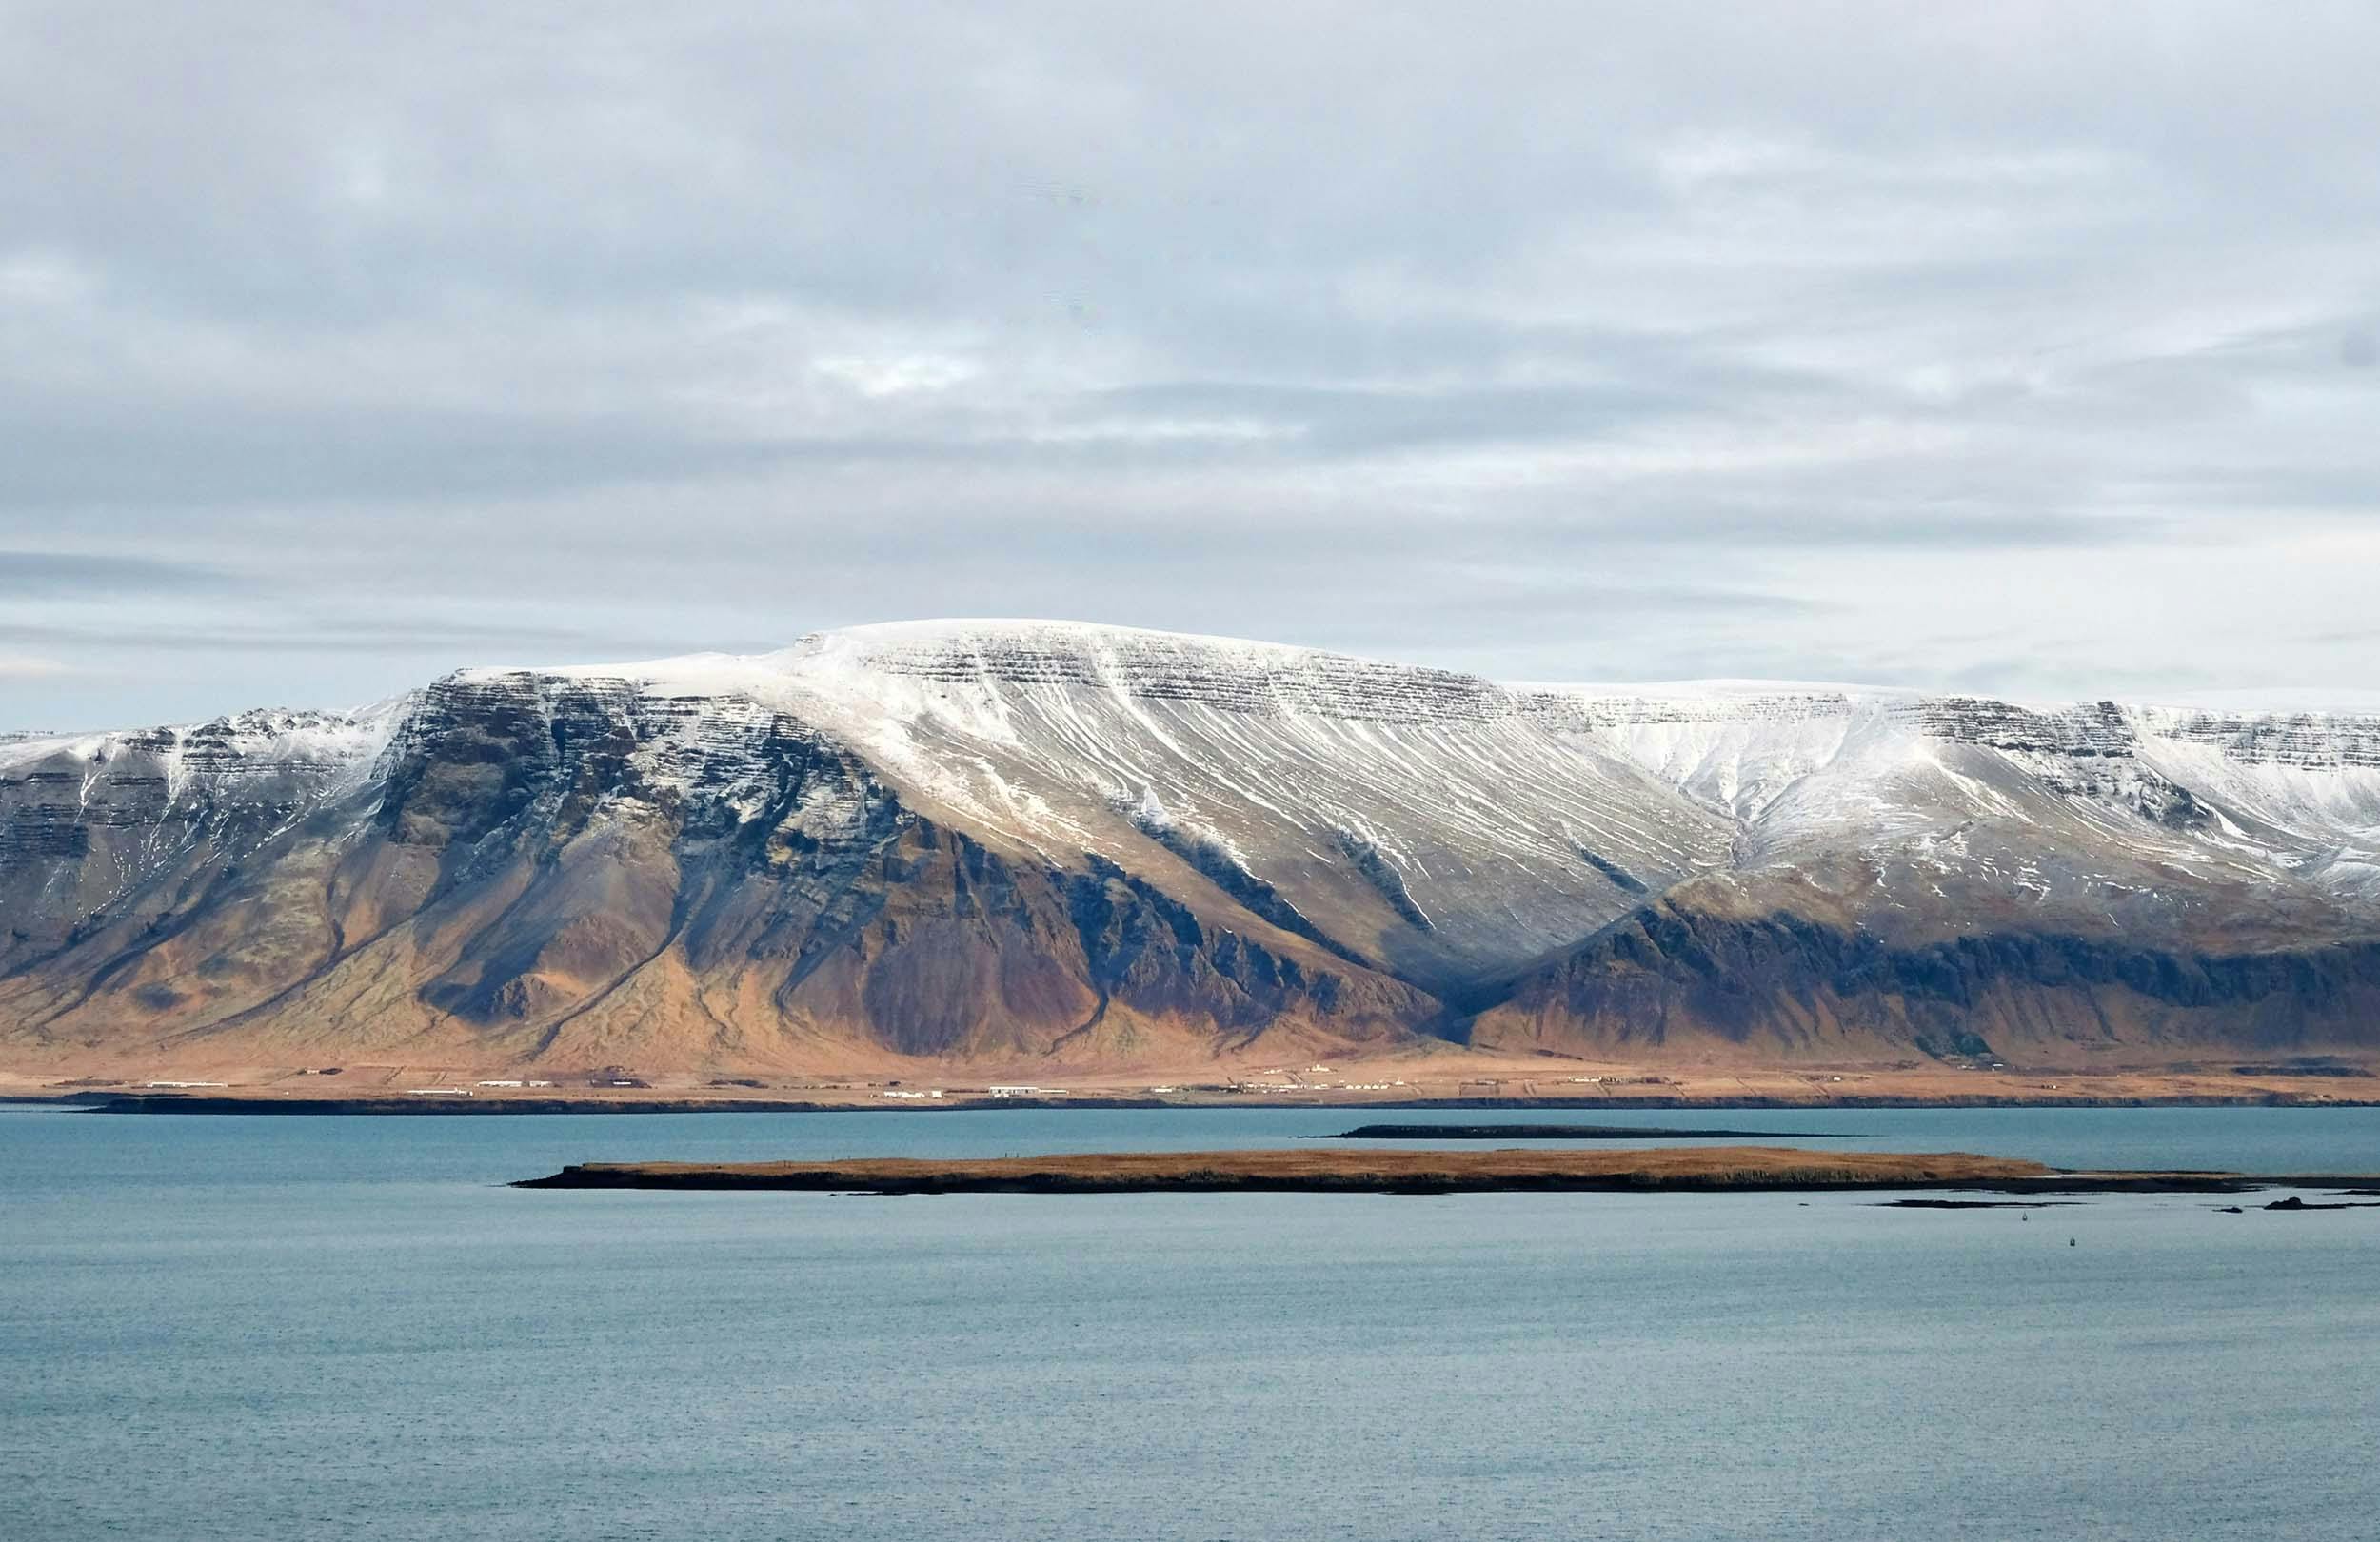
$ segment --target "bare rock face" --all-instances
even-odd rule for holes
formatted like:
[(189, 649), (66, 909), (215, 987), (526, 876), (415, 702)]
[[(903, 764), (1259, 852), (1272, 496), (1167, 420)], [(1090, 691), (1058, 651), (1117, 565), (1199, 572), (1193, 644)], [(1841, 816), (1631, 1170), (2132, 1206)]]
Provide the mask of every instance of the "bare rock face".
[[(348, 765), (242, 756), (207, 730), (138, 742), (212, 745), (207, 781), (171, 783), (139, 760), (140, 803), (107, 802), (78, 822), (48, 789), (80, 783), (81, 773), (46, 767), (127, 753), (114, 747), (54, 748), (10, 781), (43, 836), (10, 850), (7, 893), (26, 916), (0, 1006), (14, 1043), (92, 1048), (173, 1035), (191, 1053), (405, 1052), (495, 1063), (793, 1066), (922, 1056), (990, 1061), (1145, 1052), (1151, 1059), (1208, 1055), (1279, 1030), (1335, 1044), (1398, 1039), (1432, 1010), (1425, 995), (1201, 894), (1186, 901), (1088, 853), (1063, 861), (922, 817), (848, 748), (809, 723), (744, 698), (656, 692), (625, 680), (506, 673), (440, 681), (392, 715), (378, 740), (358, 733)], [(57, 880), (113, 878), (95, 898)]]
[(1677, 1056), (1770, 1063), (1897, 1060), (1914, 1054), (1952, 1062), (2013, 1061), (2044, 1068), (2185, 1061), (2235, 1049), (2283, 1056), (2369, 1050), (2380, 1010), (2380, 941), (2341, 942), (2228, 955), (2058, 932), (1983, 931), (1922, 944), (1899, 945), (1777, 895), (1775, 908), (1745, 912), (1741, 894), (1715, 906), (1701, 894), (1683, 892), (1648, 906), (1570, 951), (1488, 991), (1471, 1029), (1475, 1044), (1504, 1050), (1546, 1050), (1622, 1060)]
[(189, 728), (0, 741), (0, 1041), (13, 1061), (289, 1064), (379, 1057), (463, 1065), (853, 1070), (911, 1064), (1171, 1066), (1386, 1049), (1441, 1035), (1508, 1051), (1695, 1058), (2169, 1063), (2219, 1049), (2372, 1054), (2380, 1037), (2380, 720), (2091, 705), (2062, 708), (1816, 687), (1633, 690), (1504, 686), (1457, 674), (1261, 644), (1046, 623), (943, 623), (823, 633), (778, 654), (598, 669), (466, 671), (362, 714), (251, 712)]
[(0, 1034), (18, 1031), (114, 983), (148, 1015), (172, 1014), (189, 996), (155, 979), (144, 962), (156, 955), (201, 945), (210, 927), (224, 927), (221, 904), (234, 896), (277, 902), (241, 917), (238, 939), (222, 943), (208, 979), (188, 983), (212, 995), (260, 976), (275, 953), (307, 947), (307, 907), (283, 905), (266, 875), (250, 866), (265, 852), (288, 849), (291, 834), (356, 798), (397, 707), (358, 715), (251, 712), (192, 727), (0, 744)]

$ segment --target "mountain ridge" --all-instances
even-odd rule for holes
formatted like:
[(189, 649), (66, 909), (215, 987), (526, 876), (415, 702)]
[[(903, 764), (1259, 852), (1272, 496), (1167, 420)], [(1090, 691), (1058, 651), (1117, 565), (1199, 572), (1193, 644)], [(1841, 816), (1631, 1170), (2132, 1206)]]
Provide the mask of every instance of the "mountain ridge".
[(1280, 644), (1067, 623), (961, 621), (816, 632), (773, 654), (701, 654), (624, 665), (464, 669), (356, 714), (253, 710), (186, 727), (0, 741), (0, 1045), (21, 1061), (432, 1050), (462, 1064), (822, 1068), (908, 1063), (1168, 1065), (1422, 1047), (1446, 1037), (1520, 1052), (1796, 1060), (2022, 1054), (2044, 1064), (2178, 1058), (2214, 1047), (2370, 1053), (2380, 988), (2356, 949), (2380, 941), (2380, 715), (2233, 711), (1735, 682), (1707, 689), (1530, 685)]

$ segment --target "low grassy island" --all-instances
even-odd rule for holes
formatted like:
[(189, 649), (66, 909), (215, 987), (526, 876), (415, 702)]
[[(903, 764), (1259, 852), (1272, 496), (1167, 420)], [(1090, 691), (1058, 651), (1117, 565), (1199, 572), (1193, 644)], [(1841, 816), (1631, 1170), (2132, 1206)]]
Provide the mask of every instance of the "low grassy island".
[(1975, 1190), (2013, 1193), (2079, 1192), (2236, 1192), (2271, 1181), (2220, 1173), (2071, 1173), (2033, 1161), (1963, 1154), (1828, 1153), (1779, 1147), (1742, 1146), (1690, 1149), (1422, 1151), (1262, 1150), (1181, 1153), (1147, 1152), (988, 1158), (869, 1158), (811, 1162), (712, 1163), (652, 1162), (583, 1164), (512, 1185), (520, 1188), (830, 1191), (884, 1195), (963, 1193), (1101, 1194), (1159, 1192), (1358, 1192), (1438, 1194), (1491, 1191)]

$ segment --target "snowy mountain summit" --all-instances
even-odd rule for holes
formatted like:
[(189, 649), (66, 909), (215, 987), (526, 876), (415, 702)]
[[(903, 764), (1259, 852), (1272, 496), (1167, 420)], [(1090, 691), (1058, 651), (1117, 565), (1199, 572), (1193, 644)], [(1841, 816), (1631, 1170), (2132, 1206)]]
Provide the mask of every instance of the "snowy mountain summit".
[(455, 674), (361, 715), (251, 712), (192, 727), (0, 741), (0, 1042), (15, 1059), (66, 1064), (157, 1052), (268, 1063), (377, 1056), (456, 1064), (857, 1069), (932, 1057), (986, 1064), (1189, 1064), (1457, 1038), (1486, 1047), (1625, 1059), (1865, 1060), (1995, 1056), (2046, 1065), (2169, 1064), (2207, 1053), (2374, 1054), (2380, 1036), (2380, 716), (2190, 709), (2101, 702), (2056, 707), (1822, 685), (1543, 686), (1272, 644), (1055, 622), (897, 623), (814, 634), (777, 653)]

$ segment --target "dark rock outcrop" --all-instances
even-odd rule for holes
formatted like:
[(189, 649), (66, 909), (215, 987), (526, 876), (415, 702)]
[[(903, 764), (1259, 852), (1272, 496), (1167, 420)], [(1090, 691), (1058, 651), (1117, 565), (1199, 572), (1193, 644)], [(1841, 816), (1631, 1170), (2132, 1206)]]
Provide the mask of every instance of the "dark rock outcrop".
[(1457, 1001), (1476, 1013), (1474, 1043), (1631, 1057), (1678, 1053), (1868, 1059), (1917, 1054), (1942, 1060), (2017, 1058), (2034, 1064), (2171, 1060), (2206, 1047), (2252, 1045), (2269, 1051), (2380, 1050), (2380, 941), (2244, 953), (2188, 952), (2057, 933), (1981, 932), (1917, 946), (1893, 945), (1855, 928), (1778, 909), (1750, 916), (1714, 912), (1683, 896), (1648, 904), (1564, 955)]
[[(1214, 1054), (1277, 1030), (1311, 1033), (1322, 1046), (1397, 1039), (1436, 1011), (1431, 998), (1258, 913), (1212, 914), (1090, 853), (1061, 864), (914, 811), (858, 756), (815, 726), (743, 699), (657, 696), (624, 682), (518, 674), (451, 678), (422, 694), (344, 802), (302, 766), (246, 772), (221, 744), (204, 776), (295, 778), (289, 793), (245, 801), (231, 819), (206, 792), (141, 778), (122, 799), (147, 800), (114, 825), (188, 853), (133, 875), (80, 922), (45, 937), (24, 927), (1, 998), (19, 1042), (96, 1042), (129, 1021), (265, 1056), (324, 1038), (357, 1047), (555, 1064), (783, 1064), (852, 1054), (983, 1060)], [(58, 832), (11, 847), (12, 873), (75, 874), (94, 858), (88, 828), (44, 801), (62, 773), (21, 773), (13, 826)], [(264, 938), (247, 924), (262, 905), (287, 936)]]

